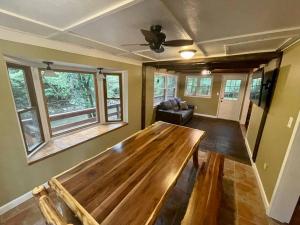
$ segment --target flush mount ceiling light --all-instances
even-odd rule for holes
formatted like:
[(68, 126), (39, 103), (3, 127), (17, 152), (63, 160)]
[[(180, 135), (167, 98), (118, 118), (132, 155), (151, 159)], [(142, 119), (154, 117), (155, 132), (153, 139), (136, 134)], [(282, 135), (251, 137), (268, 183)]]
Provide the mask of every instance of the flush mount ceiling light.
[(56, 72), (52, 70), (51, 65), (53, 65), (53, 62), (43, 61), (43, 63), (47, 65), (46, 70), (44, 72), (44, 76), (55, 77), (59, 76), (55, 73)]
[(201, 75), (210, 75), (211, 73), (211, 71), (207, 69), (203, 69), (201, 72)]
[(96, 74), (98, 78), (103, 79), (105, 79), (105, 77), (102, 71), (104, 69), (102, 68), (97, 68), (97, 74)]
[(183, 50), (179, 51), (179, 52), (182, 58), (186, 59), (190, 59), (191, 58), (195, 55), (196, 51), (197, 50)]

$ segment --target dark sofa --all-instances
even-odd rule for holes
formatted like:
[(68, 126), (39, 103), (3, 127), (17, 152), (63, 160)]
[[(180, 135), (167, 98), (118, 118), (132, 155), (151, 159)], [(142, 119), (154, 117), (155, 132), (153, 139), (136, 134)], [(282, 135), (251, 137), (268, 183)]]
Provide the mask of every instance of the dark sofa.
[[(188, 109), (182, 110), (180, 108), (180, 99), (176, 98), (174, 98), (160, 103), (157, 107), (156, 112), (156, 121), (162, 121), (180, 125), (184, 125), (185, 124), (192, 118), (194, 110), (194, 106), (192, 105), (188, 105)], [(170, 105), (171, 104), (166, 104), (167, 101), (171, 102), (172, 107), (166, 107)], [(175, 102), (176, 100), (177, 105), (176, 107)]]

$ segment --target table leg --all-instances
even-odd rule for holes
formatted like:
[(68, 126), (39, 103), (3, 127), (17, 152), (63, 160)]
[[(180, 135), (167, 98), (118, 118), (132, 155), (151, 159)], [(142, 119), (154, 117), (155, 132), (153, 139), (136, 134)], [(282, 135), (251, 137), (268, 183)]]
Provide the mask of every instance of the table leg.
[(198, 168), (199, 167), (198, 154), (198, 148), (194, 151), (193, 156), (193, 161), (194, 167)]

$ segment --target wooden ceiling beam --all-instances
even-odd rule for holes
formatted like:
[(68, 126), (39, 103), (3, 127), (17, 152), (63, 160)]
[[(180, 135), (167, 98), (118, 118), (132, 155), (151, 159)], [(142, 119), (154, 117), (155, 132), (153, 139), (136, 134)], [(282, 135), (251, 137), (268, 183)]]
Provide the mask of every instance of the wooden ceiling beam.
[(255, 68), (262, 64), (261, 61), (257, 61), (253, 62), (240, 62), (222, 63), (211, 63), (204, 65), (197, 65), (193, 64), (189, 65), (169, 65), (158, 67), (160, 68), (164, 68), (169, 70), (184, 69), (205, 69), (203, 68), (212, 69), (227, 69), (246, 68)]
[[(216, 69), (212, 70), (212, 73), (247, 73), (247, 74), (253, 69), (251, 68), (242, 68), (238, 69)], [(177, 70), (176, 72), (187, 74), (185, 73), (200, 73), (201, 71), (202, 70), (186, 69), (184, 70)]]
[(280, 56), (280, 52), (265, 52), (263, 53), (256, 53), (239, 55), (225, 56), (219, 57), (199, 58), (187, 60), (178, 60), (164, 61), (160, 61), (146, 62), (142, 64), (146, 66), (161, 67), (169, 65), (185, 65), (196, 64), (201, 65), (209, 63), (219, 63), (224, 62), (222, 63), (239, 62), (249, 62), (254, 61), (264, 63), (270, 62), (269, 61)]

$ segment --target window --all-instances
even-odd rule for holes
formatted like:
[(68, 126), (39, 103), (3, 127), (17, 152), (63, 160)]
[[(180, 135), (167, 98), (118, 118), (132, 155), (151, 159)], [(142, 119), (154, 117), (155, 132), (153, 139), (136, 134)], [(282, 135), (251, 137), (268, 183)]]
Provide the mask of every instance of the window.
[(160, 74), (156, 74), (154, 77), (154, 97), (153, 102), (154, 100), (154, 105), (157, 105), (162, 101), (176, 97), (177, 89), (177, 76), (172, 75)]
[(177, 77), (173, 76), (167, 76), (167, 99), (170, 99), (176, 97), (177, 81)]
[(7, 64), (9, 77), (10, 79), (14, 100), (20, 123), (25, 144), (26, 148), (27, 156), (34, 152), (35, 149), (41, 145), (44, 141), (40, 120), (39, 112), (37, 109), (37, 105), (30, 68), (28, 67), (11, 64)]
[(225, 86), (224, 89), (224, 99), (229, 100), (238, 100), (239, 96), (240, 88), (241, 84), (241, 80), (226, 80)]
[[(9, 78), (11, 83), (12, 91), (23, 137), (26, 147), (27, 157), (31, 157), (36, 152), (41, 149), (42, 144), (51, 144), (52, 137), (56, 137), (65, 133), (97, 124), (104, 124), (108, 122), (127, 121), (127, 111), (125, 107), (125, 116), (123, 108), (123, 88), (122, 85), (123, 73), (114, 73), (106, 74), (104, 80), (96, 75), (96, 69), (91, 71), (71, 70), (66, 66), (54, 70), (55, 74), (51, 75), (45, 74), (45, 70), (34, 66), (25, 66), (14, 64), (8, 62), (7, 65)], [(124, 75), (125, 83), (127, 83), (127, 75)], [(126, 98), (128, 93), (124, 92)], [(100, 104), (104, 106), (106, 107), (99, 107)], [(64, 144), (68, 146), (69, 142)], [(82, 134), (86, 133), (83, 130)], [(125, 104), (127, 107), (127, 100)]]
[(67, 131), (73, 130), (78, 128), (98, 122), (99, 114), (96, 98), (97, 82), (94, 74), (90, 73), (66, 71), (55, 71), (56, 76), (45, 76), (43, 70), (41, 70), (42, 79), (45, 101), (48, 114), (48, 119), (50, 127), (50, 133), (53, 135)]
[(122, 81), (121, 74), (106, 74), (105, 77), (104, 84), (104, 88), (105, 108), (105, 114), (106, 120), (107, 122), (114, 121), (119, 121), (123, 120), (123, 115), (122, 110), (123, 112), (122, 101)]
[(211, 97), (212, 85), (212, 77), (210, 76), (188, 76), (186, 77), (185, 96), (206, 97)]

